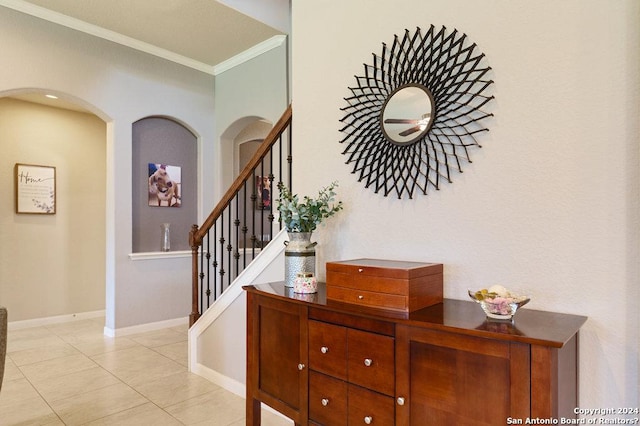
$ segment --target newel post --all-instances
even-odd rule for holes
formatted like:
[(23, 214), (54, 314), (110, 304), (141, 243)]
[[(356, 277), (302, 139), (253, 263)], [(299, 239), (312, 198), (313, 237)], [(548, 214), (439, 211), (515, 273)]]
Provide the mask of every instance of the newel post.
[(198, 305), (198, 298), (198, 250), (201, 243), (196, 241), (196, 234), (198, 230), (198, 226), (193, 224), (189, 236), (189, 242), (192, 252), (192, 310), (189, 319), (189, 328), (197, 321), (200, 316)]

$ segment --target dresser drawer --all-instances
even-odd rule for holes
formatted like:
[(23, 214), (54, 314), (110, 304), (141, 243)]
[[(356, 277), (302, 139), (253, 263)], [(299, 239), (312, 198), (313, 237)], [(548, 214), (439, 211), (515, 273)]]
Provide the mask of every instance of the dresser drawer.
[(347, 361), (348, 381), (390, 396), (395, 395), (395, 357), (394, 338), (353, 329), (347, 329), (348, 352)]
[(368, 307), (378, 308), (401, 311), (406, 311), (408, 308), (408, 298), (405, 296), (381, 293), (342, 287), (333, 286), (327, 288), (327, 297), (334, 300), (342, 302), (360, 305)]
[(323, 374), (311, 371), (309, 373), (309, 418), (313, 421), (327, 426), (334, 425), (342, 425), (346, 424), (347, 415), (348, 393), (347, 383), (341, 380), (333, 378)]
[(347, 328), (331, 324), (310, 320), (309, 323), (309, 368), (345, 380), (347, 379)]
[[(367, 425), (381, 425), (386, 426), (395, 424), (395, 403), (393, 397), (383, 395), (360, 387), (349, 383), (348, 388), (349, 407), (348, 416), (348, 426)], [(341, 423), (335, 423), (336, 425)]]

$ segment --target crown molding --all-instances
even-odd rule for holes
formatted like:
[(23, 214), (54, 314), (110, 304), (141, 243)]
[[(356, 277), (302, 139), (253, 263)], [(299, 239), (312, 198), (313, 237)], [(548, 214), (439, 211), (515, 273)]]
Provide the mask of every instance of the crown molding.
[(250, 60), (270, 50), (280, 46), (286, 41), (287, 35), (277, 35), (260, 43), (223, 62), (214, 66), (213, 69), (213, 74), (216, 75), (220, 74), (234, 67)]
[(285, 35), (275, 36), (215, 66), (209, 65), (159, 47), (121, 34), (45, 8), (29, 3), (23, 0), (0, 0), (0, 5), (17, 11), (91, 35), (162, 58), (167, 60), (214, 76), (245, 62), (269, 50), (279, 46), (287, 39)]

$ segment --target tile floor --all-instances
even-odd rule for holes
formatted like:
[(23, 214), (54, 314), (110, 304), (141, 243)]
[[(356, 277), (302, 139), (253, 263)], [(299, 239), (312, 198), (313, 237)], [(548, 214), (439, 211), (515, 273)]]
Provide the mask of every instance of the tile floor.
[[(205, 425), (238, 426), (245, 424), (245, 400), (198, 376), (187, 371), (187, 325), (122, 337), (110, 338), (103, 335), (104, 319), (100, 318), (8, 331), (8, 349), (4, 379), (0, 397), (0, 425), (133, 425), (138, 426)], [(269, 426), (284, 426), (292, 423), (269, 412), (263, 411), (263, 424)]]

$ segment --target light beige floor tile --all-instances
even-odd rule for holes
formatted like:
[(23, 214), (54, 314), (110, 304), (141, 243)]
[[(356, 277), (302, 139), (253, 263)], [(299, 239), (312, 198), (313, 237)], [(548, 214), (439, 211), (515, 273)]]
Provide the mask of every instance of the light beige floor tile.
[[(104, 317), (9, 332), (10, 348), (5, 365), (5, 376), (0, 399), (0, 426), (32, 425), (59, 426), (66, 424), (168, 426), (185, 424), (240, 426), (245, 424), (245, 400), (196, 375), (187, 372), (187, 325), (130, 336), (110, 338), (103, 335)], [(263, 409), (263, 426), (289, 426), (294, 423)]]
[(166, 412), (151, 403), (149, 403), (130, 409), (87, 423), (87, 426), (106, 426), (110, 425), (125, 426), (179, 426), (183, 424), (178, 421)]
[(118, 350), (125, 349), (141, 345), (125, 337), (116, 337), (116, 338), (104, 336), (95, 336), (92, 338), (86, 338), (82, 340), (78, 340), (73, 343), (73, 346), (81, 352), (89, 356), (97, 355)]
[(134, 388), (147, 398), (162, 408), (178, 403), (203, 394), (221, 389), (220, 387), (203, 378), (188, 372), (182, 372), (143, 383)]
[(3, 411), (0, 417), (0, 426), (14, 426), (18, 425), (22, 426), (59, 425), (65, 425), (59, 418), (42, 399), (38, 400), (24, 400), (18, 405), (14, 406), (11, 410)]
[(262, 426), (289, 426), (294, 424), (294, 422), (287, 418), (280, 415), (275, 414), (267, 410), (263, 409), (262, 412)]
[(184, 334), (187, 335), (187, 334), (189, 330), (189, 325), (187, 321), (184, 322), (186, 323), (177, 326), (171, 327), (169, 328), (171, 329)]
[(168, 376), (173, 374), (187, 371), (186, 367), (161, 355), (150, 349), (142, 347), (131, 348), (107, 353), (92, 357), (93, 360), (107, 370), (124, 382), (134, 387), (145, 383), (149, 381)]
[(177, 362), (186, 367), (188, 367), (188, 347), (187, 349), (188, 342), (186, 341), (155, 347), (152, 349), (164, 356)]
[(53, 333), (61, 337), (69, 336), (67, 337), (77, 336), (101, 334), (104, 332), (104, 324), (100, 324), (90, 319), (80, 320), (48, 325), (44, 327)]
[(47, 421), (43, 423), (41, 422), (35, 423), (39, 426), (66, 426), (59, 418), (55, 418), (57, 419), (50, 421), (52, 422)]
[(165, 408), (167, 412), (180, 421), (188, 425), (217, 425), (226, 426), (238, 421), (245, 417), (245, 408), (244, 399), (223, 390), (218, 390), (182, 402)]
[(3, 382), (2, 390), (0, 393), (0, 426), (19, 425), (42, 425), (52, 423), (59, 421), (58, 417), (25, 378)]
[[(8, 381), (3, 381), (2, 391), (0, 393), (0, 407), (5, 407), (8, 405), (12, 405), (26, 399), (38, 398), (40, 396), (36, 390), (29, 381), (24, 378)], [(2, 409), (0, 408), (0, 413), (2, 413)]]
[(112, 385), (122, 383), (119, 379), (100, 367), (96, 365), (94, 367), (65, 375), (49, 378), (39, 381), (33, 381), (34, 385), (45, 400), (49, 402), (67, 398)]
[(88, 320), (81, 321), (76, 321), (69, 323), (52, 325), (47, 327), (51, 332), (55, 334), (67, 343), (74, 345), (94, 340), (99, 337), (104, 337), (104, 327), (99, 325), (92, 321)]
[(120, 383), (70, 397), (50, 402), (50, 405), (66, 425), (79, 425), (111, 415), (115, 414), (134, 407), (142, 405), (148, 402), (145, 398), (125, 384)]
[(31, 328), (16, 330), (9, 330), (7, 334), (7, 353), (46, 346), (52, 346), (65, 343), (64, 341), (44, 327), (35, 327)]
[(97, 365), (90, 359), (82, 354), (74, 355), (56, 358), (27, 365), (20, 367), (21, 371), (29, 380), (39, 382), (49, 378), (62, 376), (95, 367)]
[(76, 355), (80, 352), (72, 346), (61, 341), (60, 343), (52, 346), (43, 346), (36, 348), (27, 349), (19, 351), (14, 351), (9, 354), (9, 356), (18, 367), (39, 362), (67, 356)]
[(132, 340), (140, 344), (151, 348), (179, 342), (183, 342), (188, 340), (187, 334), (182, 332), (177, 331), (170, 328), (150, 332), (127, 336)]
[(24, 378), (24, 376), (18, 367), (13, 362), (8, 355), (5, 360), (4, 381), (5, 382), (22, 378)]
[[(279, 415), (274, 414), (267, 410), (263, 409), (262, 411), (261, 424), (264, 426), (289, 426), (294, 425), (294, 422), (289, 419)], [(230, 426), (246, 426), (246, 420), (247, 419), (243, 418), (229, 425)]]

